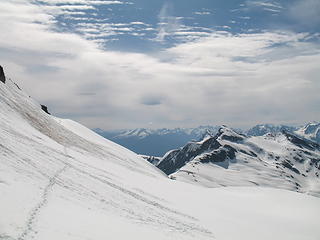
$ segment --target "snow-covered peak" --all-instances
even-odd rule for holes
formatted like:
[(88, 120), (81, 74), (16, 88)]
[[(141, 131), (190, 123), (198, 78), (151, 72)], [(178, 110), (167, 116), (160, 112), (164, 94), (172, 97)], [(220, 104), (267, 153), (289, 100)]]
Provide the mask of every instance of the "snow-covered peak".
[(157, 167), (158, 167), (167, 174), (169, 175), (177, 171), (186, 164), (194, 159), (201, 154), (211, 152), (220, 149), (219, 152), (222, 148), (222, 154), (225, 154), (231, 157), (233, 149), (228, 142), (236, 142), (243, 141), (246, 137), (243, 135), (237, 133), (233, 130), (225, 126), (221, 126), (217, 134), (213, 136), (209, 135), (200, 141), (196, 142), (189, 142), (183, 147), (177, 150), (171, 151), (164, 155), (164, 156), (158, 164)]
[(320, 127), (320, 123), (310, 123), (306, 125), (303, 129), (304, 133), (307, 134), (312, 134), (318, 131)]
[(166, 128), (156, 129), (141, 128), (129, 130), (123, 130), (103, 131), (100, 129), (93, 130), (102, 136), (130, 149), (135, 152), (142, 155), (152, 156), (156, 156), (161, 157), (168, 151), (172, 149), (177, 148), (184, 146), (187, 142), (192, 141), (198, 141), (202, 139), (206, 136), (212, 135), (212, 136), (216, 134), (219, 128), (214, 126), (202, 126), (195, 128), (178, 128), (170, 129)]
[(267, 134), (263, 136), (248, 137), (233, 130), (223, 125), (214, 137), (210, 137), (198, 142), (189, 143), (182, 148), (174, 151), (164, 156), (157, 166), (173, 179), (184, 181), (209, 187), (228, 186), (247, 186), (254, 185), (265, 186), (288, 189), (320, 196), (320, 145), (289, 132), (285, 131), (275, 134)]
[(152, 132), (151, 130), (143, 128), (136, 128), (138, 129), (128, 130), (127, 130), (116, 136), (115, 138), (127, 138), (131, 137), (144, 138), (150, 135)]
[(279, 133), (284, 130), (289, 131), (294, 131), (298, 128), (291, 126), (282, 125), (268, 124), (259, 124), (251, 128), (247, 131), (247, 135), (250, 136), (262, 136), (269, 133), (274, 134), (275, 134)]
[[(141, 139), (145, 138), (152, 135), (157, 136), (170, 135), (174, 135), (181, 134), (188, 135), (198, 140), (201, 139), (204, 134), (209, 133), (214, 134), (218, 131), (219, 127), (217, 126), (199, 126), (201, 127), (191, 128), (175, 128), (171, 129), (167, 128), (156, 129), (140, 128), (128, 130), (111, 131), (109, 132), (118, 132), (118, 133), (115, 137), (116, 139), (127, 138), (132, 138), (137, 137)], [(102, 132), (108, 133), (109, 131), (104, 131), (100, 129), (94, 129), (97, 133), (102, 134), (104, 133)]]
[(243, 141), (246, 137), (245, 135), (238, 133), (234, 130), (224, 125), (223, 124), (219, 130), (216, 137), (219, 140), (226, 140), (235, 142), (239, 141)]
[(313, 122), (315, 123), (310, 123), (305, 126), (304, 126), (299, 129), (295, 131), (295, 133), (303, 137), (317, 142), (320, 143), (320, 123), (319, 123)]

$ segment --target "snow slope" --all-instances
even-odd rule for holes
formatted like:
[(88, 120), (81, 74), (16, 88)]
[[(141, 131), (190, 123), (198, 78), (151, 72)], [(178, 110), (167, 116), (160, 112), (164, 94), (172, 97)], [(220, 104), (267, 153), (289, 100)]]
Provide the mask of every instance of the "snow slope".
[(7, 84), (0, 83), (0, 239), (9, 240), (52, 240), (151, 239), (161, 240), (170, 239), (222, 239), (268, 239), (272, 238), (293, 240), (304, 239), (314, 240), (319, 239), (320, 231), (317, 221), (319, 214), (320, 199), (315, 197), (283, 190), (255, 187), (210, 189), (170, 180), (155, 167), (127, 149), (104, 139), (74, 121), (52, 117), (41, 110), (40, 106), (8, 79)]

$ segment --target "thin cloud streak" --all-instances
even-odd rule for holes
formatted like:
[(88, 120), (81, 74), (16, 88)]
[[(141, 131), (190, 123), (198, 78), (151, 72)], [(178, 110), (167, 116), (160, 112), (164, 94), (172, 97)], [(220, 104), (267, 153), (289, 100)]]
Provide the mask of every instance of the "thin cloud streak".
[(169, 37), (172, 33), (176, 32), (179, 28), (181, 24), (180, 23), (180, 19), (177, 17), (173, 16), (173, 4), (166, 2), (162, 7), (158, 16), (159, 20), (158, 27), (158, 33), (155, 40), (161, 42), (163, 42), (168, 35)]
[(72, 4), (93, 5), (105, 5), (122, 4), (126, 4), (125, 2), (119, 1), (113, 1), (95, 0), (37, 0), (38, 3), (44, 3), (50, 5), (63, 4), (68, 5)]

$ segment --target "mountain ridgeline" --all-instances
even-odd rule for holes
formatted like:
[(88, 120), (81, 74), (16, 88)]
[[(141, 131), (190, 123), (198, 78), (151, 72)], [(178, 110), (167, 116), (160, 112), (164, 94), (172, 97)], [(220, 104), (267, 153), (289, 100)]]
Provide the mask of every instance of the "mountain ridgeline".
[(102, 136), (119, 144), (139, 154), (160, 157), (164, 155), (168, 151), (172, 149), (181, 147), (188, 142), (193, 140), (197, 141), (203, 138), (207, 134), (214, 134), (218, 131), (219, 127), (217, 126), (201, 126), (197, 128), (193, 128), (159, 129), (155, 130), (142, 128), (130, 130), (106, 131), (99, 129), (94, 129), (94, 131)]
[[(208, 187), (235, 186), (266, 186), (276, 188), (282, 188), (300, 192), (305, 192), (316, 196), (320, 195), (319, 171), (320, 167), (320, 150), (319, 143), (320, 123), (310, 123), (300, 128), (286, 125), (262, 124), (253, 127), (246, 131), (232, 129), (225, 126), (207, 126), (191, 129), (161, 129), (157, 130), (145, 129), (136, 129), (119, 132), (114, 131), (110, 138), (138, 153), (142, 153), (144, 159), (156, 166), (172, 179), (183, 181)], [(161, 158), (160, 155), (167, 149), (168, 151)]]
[(320, 123), (317, 123), (313, 122), (315, 123), (310, 123), (303, 127), (302, 127), (295, 131), (296, 134), (310, 140), (315, 141), (315, 142), (320, 143)]
[[(199, 141), (208, 136), (214, 136), (219, 130), (220, 126), (200, 126), (196, 128), (181, 128), (169, 129), (165, 128), (161, 129), (151, 129), (141, 128), (129, 130), (121, 130), (107, 131), (100, 129), (94, 129), (94, 131), (102, 136), (119, 144), (139, 154), (148, 156), (161, 157), (165, 155), (168, 151), (182, 147), (192, 141)], [(275, 134), (283, 132), (281, 131), (291, 132), (317, 142), (320, 143), (320, 123), (310, 123), (300, 128), (292, 126), (269, 124), (259, 124), (247, 130), (233, 129), (248, 136), (262, 136), (266, 134)]]
[(271, 133), (260, 136), (248, 136), (234, 131), (226, 127), (221, 127), (217, 134), (212, 137), (208, 137), (199, 142), (190, 142), (180, 149), (170, 151), (157, 163), (157, 167), (167, 174), (173, 179), (184, 181), (209, 187), (230, 186), (238, 186), (240, 185), (251, 186), (255, 185), (282, 188), (300, 192), (306, 192), (313, 195), (320, 196), (320, 145), (313, 141), (304, 138), (294, 133), (284, 130), (280, 133), (273, 134)]
[(298, 128), (296, 127), (284, 125), (265, 124), (259, 124), (249, 129), (246, 133), (249, 136), (261, 136), (270, 133), (275, 134), (283, 131), (292, 132), (297, 130)]

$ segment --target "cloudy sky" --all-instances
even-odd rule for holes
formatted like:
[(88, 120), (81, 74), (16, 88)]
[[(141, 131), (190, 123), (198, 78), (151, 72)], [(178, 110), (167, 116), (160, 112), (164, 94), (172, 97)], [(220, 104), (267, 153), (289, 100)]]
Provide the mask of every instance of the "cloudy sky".
[(50, 111), (57, 116), (76, 120), (91, 128), (116, 129), (143, 127), (191, 127), (207, 124), (213, 125), (222, 124), (245, 128), (257, 123), (275, 123), (298, 124), (320, 119), (320, 0), (314, 0), (170, 0), (35, 0), (0, 0), (0, 64), (4, 66), (7, 75), (38, 101), (49, 106)]

